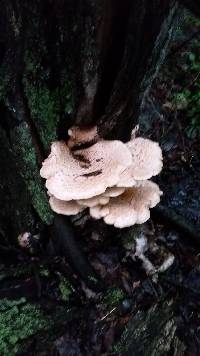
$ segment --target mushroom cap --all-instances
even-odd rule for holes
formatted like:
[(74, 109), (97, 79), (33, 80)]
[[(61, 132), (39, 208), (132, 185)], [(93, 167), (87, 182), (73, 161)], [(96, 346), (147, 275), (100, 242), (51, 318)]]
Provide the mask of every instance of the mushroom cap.
[(105, 222), (110, 225), (113, 225), (118, 228), (122, 228), (130, 226), (136, 224), (141, 224), (148, 220), (150, 216), (149, 208), (151, 208), (158, 204), (162, 193), (159, 189), (158, 185), (150, 181), (145, 181), (140, 183), (140, 185), (135, 187), (129, 188), (121, 195), (115, 198), (111, 198), (108, 204), (104, 206), (97, 206), (93, 208), (90, 208), (90, 212), (91, 216), (97, 219), (103, 217)]
[(25, 248), (29, 248), (30, 246), (30, 241), (31, 233), (29, 232), (26, 232), (22, 233), (19, 235), (17, 239), (18, 239), (18, 244), (19, 242), (20, 247)]
[(157, 142), (152, 141), (150, 140), (139, 137), (134, 139), (133, 139), (126, 144), (130, 151), (132, 155), (132, 162), (131, 166), (126, 169), (120, 176), (120, 179), (117, 186), (122, 187), (120, 186), (129, 187), (135, 185), (137, 180), (144, 180), (149, 179), (153, 176), (157, 175), (161, 171), (162, 167), (162, 152)]
[(49, 203), (53, 211), (59, 214), (66, 215), (75, 215), (84, 210), (84, 207), (80, 206), (76, 201), (65, 201), (58, 199), (53, 196), (51, 196), (49, 200)]
[(107, 188), (105, 192), (102, 194), (106, 197), (116, 197), (122, 194), (125, 190), (125, 188), (123, 187), (112, 186), (114, 187)]
[(86, 199), (81, 199), (77, 200), (78, 204), (80, 204), (82, 206), (89, 207), (93, 207), (97, 205), (104, 205), (108, 203), (109, 201), (109, 197), (107, 197), (102, 194)]
[(88, 199), (81, 199), (77, 200), (78, 204), (79, 204), (86, 207), (93, 207), (97, 205), (106, 205), (109, 201), (110, 197), (114, 197), (119, 195), (123, 193), (125, 189), (126, 188), (120, 188), (115, 186), (113, 187), (107, 188), (105, 192), (99, 195), (92, 197)]
[(79, 155), (88, 164), (85, 167), (81, 166), (81, 162), (73, 157), (67, 145), (62, 141), (53, 142), (49, 157), (44, 161), (40, 173), (42, 177), (47, 179), (46, 186), (50, 193), (51, 194), (58, 199), (65, 200), (87, 199), (105, 192), (107, 187), (111, 187), (117, 184), (120, 175), (132, 162), (131, 154), (127, 146), (120, 141), (110, 141), (102, 140), (88, 148), (79, 151)]
[(123, 171), (120, 175), (119, 182), (118, 180), (117, 187), (121, 188), (122, 187), (129, 188), (137, 185), (137, 181), (133, 178), (132, 173), (132, 167), (133, 166), (129, 167)]
[(108, 215), (109, 213), (109, 209), (108, 205), (103, 206), (101, 205), (96, 205), (98, 206), (91, 207), (90, 210), (90, 215), (95, 219), (100, 219)]

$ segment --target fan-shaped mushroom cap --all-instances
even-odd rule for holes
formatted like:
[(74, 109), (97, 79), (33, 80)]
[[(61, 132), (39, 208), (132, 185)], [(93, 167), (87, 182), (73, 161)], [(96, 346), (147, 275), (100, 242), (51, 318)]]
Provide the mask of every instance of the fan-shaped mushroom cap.
[(117, 187), (122, 188), (120, 187), (124, 187), (127, 188), (132, 187), (137, 185), (137, 181), (133, 178), (132, 173), (132, 166), (130, 167), (129, 167), (121, 173), (119, 180), (117, 184)]
[(152, 182), (148, 181), (143, 181), (140, 185), (135, 187), (129, 188), (121, 195), (117, 197), (110, 199), (109, 203), (105, 206), (97, 206), (93, 208), (90, 208), (90, 212), (91, 216), (97, 219), (103, 217), (105, 222), (116, 227), (121, 228), (127, 227), (136, 224), (141, 224), (148, 220), (150, 216), (149, 208), (154, 207), (160, 201), (160, 197), (162, 193), (159, 189), (158, 185)]
[(114, 187), (107, 188), (105, 192), (102, 194), (106, 197), (116, 197), (122, 194), (125, 190), (125, 188), (123, 187), (112, 186)]
[[(46, 178), (47, 179), (54, 175), (59, 169), (59, 167), (62, 163), (62, 158), (61, 160), (62, 155), (65, 150), (66, 143), (65, 145), (64, 141), (60, 141), (58, 142), (53, 142), (51, 146), (51, 151), (48, 157), (42, 162), (42, 166), (40, 170), (40, 174), (42, 178)], [(51, 193), (52, 192), (48, 191), (48, 194), (51, 195)]]
[(78, 204), (79, 204), (86, 207), (93, 207), (97, 205), (106, 205), (109, 201), (110, 197), (114, 197), (119, 195), (123, 193), (125, 189), (126, 188), (121, 188), (114, 186), (115, 187), (107, 188), (105, 192), (101, 194), (88, 199), (81, 199), (77, 200)]
[(162, 167), (162, 152), (158, 144), (150, 140), (139, 137), (134, 139), (133, 139), (126, 144), (130, 151), (132, 155), (132, 162), (131, 166), (126, 169), (120, 176), (120, 179), (117, 186), (122, 187), (120, 186), (129, 187), (135, 185), (137, 180), (144, 180), (149, 179), (153, 176), (157, 175), (161, 171)]
[(72, 148), (72, 147), (87, 143), (88, 142), (94, 143), (97, 142), (98, 138), (97, 126), (92, 127), (88, 128), (80, 128), (77, 126), (73, 126), (68, 130), (68, 134), (70, 137), (67, 144), (68, 144), (68, 147)]
[(131, 154), (128, 148), (120, 141), (107, 141), (102, 140), (86, 149), (79, 151), (79, 155), (87, 162), (87, 167), (81, 167), (80, 161), (74, 158), (66, 144), (62, 141), (54, 142), (52, 145), (51, 153), (47, 159), (43, 163), (40, 173), (42, 177), (47, 179), (46, 186), (50, 193), (58, 199), (65, 200), (87, 199), (105, 192), (107, 187), (111, 187), (117, 184), (120, 175), (132, 162)]
[(77, 214), (83, 210), (84, 210), (84, 207), (80, 206), (76, 201), (65, 201), (58, 199), (53, 196), (51, 196), (49, 200), (49, 203), (53, 211), (54, 211), (59, 214), (66, 215), (73, 215)]
[(80, 204), (82, 206), (89, 207), (93, 207), (97, 205), (104, 205), (108, 203), (109, 201), (109, 197), (107, 197), (102, 194), (95, 196), (88, 199), (81, 199), (77, 200), (78, 204)]
[(95, 219), (100, 219), (108, 215), (109, 213), (109, 209), (108, 205), (103, 206), (101, 205), (96, 205), (98, 206), (91, 207), (90, 210), (90, 215)]

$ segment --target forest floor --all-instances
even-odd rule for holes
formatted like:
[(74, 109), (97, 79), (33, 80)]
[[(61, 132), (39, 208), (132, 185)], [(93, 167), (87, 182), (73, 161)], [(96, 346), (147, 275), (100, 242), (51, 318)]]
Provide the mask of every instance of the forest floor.
[[(76, 222), (77, 232), (87, 225), (87, 235), (79, 237), (79, 241), (91, 264), (104, 282), (103, 290), (91, 290), (70, 268), (61, 258), (47, 258), (41, 246), (32, 253), (5, 244), (0, 247), (0, 254), (3, 258), (0, 267), (0, 318), (1, 322), (0, 339), (0, 355), (58, 355), (62, 356), (103, 355), (187, 355), (193, 356), (200, 355), (200, 238), (199, 234), (200, 216), (200, 187), (199, 183), (200, 163), (200, 149), (199, 145), (200, 129), (200, 38), (197, 34), (189, 41), (188, 36), (175, 41), (167, 60), (146, 101), (140, 123), (140, 134), (158, 141), (162, 147), (164, 155), (164, 169), (157, 181), (164, 193), (161, 205), (168, 212), (174, 212), (166, 222), (158, 208), (152, 215), (152, 219), (142, 226), (142, 230), (134, 231), (133, 235), (139, 232), (139, 239), (127, 237), (122, 241), (116, 230), (111, 229), (106, 241), (102, 239), (101, 234), (95, 227), (95, 222), (86, 216)], [(200, 30), (200, 23), (192, 19), (192, 34)]]

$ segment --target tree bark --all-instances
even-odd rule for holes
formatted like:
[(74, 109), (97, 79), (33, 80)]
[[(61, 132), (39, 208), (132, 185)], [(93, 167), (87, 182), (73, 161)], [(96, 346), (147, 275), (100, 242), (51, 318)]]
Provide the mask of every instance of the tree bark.
[(117, 355), (130, 356), (136, 356), (140, 355), (145, 356), (167, 355), (169, 353), (173, 352), (173, 355), (180, 356), (184, 356), (186, 348), (183, 343), (178, 338), (176, 334), (177, 325), (172, 303), (168, 302), (154, 305), (148, 312), (138, 311), (133, 317), (121, 338), (121, 340), (115, 348), (117, 352)]
[[(75, 2), (71, 0), (58, 2), (50, 0), (30, 2), (14, 0), (9, 2), (4, 0), (1, 5), (0, 32), (0, 105), (1, 117), (0, 121), (1, 147), (1, 167), (7, 165), (8, 169), (1, 169), (0, 178), (1, 199), (0, 208), (0, 220), (3, 230), (8, 228), (14, 237), (22, 230), (33, 229), (38, 219), (45, 224), (52, 224), (53, 215), (49, 208), (43, 182), (39, 175), (39, 168), (43, 159), (48, 153), (52, 140), (59, 138), (66, 138), (67, 128), (74, 124), (82, 125), (97, 124), (100, 136), (108, 138), (118, 138), (125, 141), (129, 138), (132, 129), (137, 123), (143, 100), (165, 57), (167, 49), (173, 33), (173, 27), (178, 17), (177, 3), (173, 1), (147, 1), (113, 0), (105, 1), (79, 0)], [(15, 185), (12, 181), (21, 182)]]
[[(14, 0), (10, 1), (2, 0), (0, 18), (0, 171), (0, 236), (7, 236), (13, 241), (19, 233), (25, 230), (35, 231), (38, 222), (48, 226), (52, 224), (55, 217), (50, 210), (43, 182), (40, 177), (39, 170), (42, 160), (47, 156), (52, 140), (66, 138), (67, 128), (75, 124), (80, 125), (97, 124), (100, 136), (107, 138), (118, 138), (124, 141), (129, 139), (132, 128), (137, 124), (144, 99), (165, 58), (175, 28), (180, 16), (180, 11), (176, 2), (167, 0), (106, 0), (102, 1), (84, 0), (62, 0), (24, 1)], [(129, 334), (124, 336), (127, 352), (132, 355), (136, 344), (140, 352), (142, 347), (147, 349), (146, 354), (155, 355), (155, 343), (158, 345), (164, 336), (158, 333), (161, 328), (168, 337), (168, 343), (156, 350), (158, 355), (168, 351), (169, 347), (177, 349), (176, 354), (184, 354), (184, 348), (174, 336), (174, 316), (170, 314), (171, 306), (165, 312), (165, 304), (151, 309), (146, 318), (146, 313), (139, 313), (133, 320), (133, 328), (129, 326)], [(182, 0), (181, 2), (198, 16), (200, 7), (196, 1)], [(84, 264), (72, 241), (69, 251), (69, 260), (79, 258), (81, 270)], [(27, 286), (28, 293), (32, 293), (26, 280), (24, 285), (18, 289), (22, 297)], [(153, 325), (156, 329), (150, 343), (147, 331), (151, 330)], [(59, 254), (68, 247), (61, 242)], [(7, 297), (11, 291), (6, 289), (1, 296)], [(11, 259), (17, 251), (10, 249)], [(53, 232), (59, 235), (55, 222)], [(125, 348), (122, 341), (122, 354)], [(12, 293), (17, 293), (16, 287)]]

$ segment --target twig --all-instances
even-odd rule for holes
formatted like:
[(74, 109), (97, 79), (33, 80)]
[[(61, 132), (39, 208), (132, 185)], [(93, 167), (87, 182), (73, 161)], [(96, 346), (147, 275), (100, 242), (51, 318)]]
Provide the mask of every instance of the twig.
[[(106, 315), (102, 317), (99, 321), (103, 321), (104, 320), (110, 315), (118, 308), (114, 307), (111, 311), (109, 311)], [(98, 321), (97, 320), (97, 322), (98, 322)]]
[[(198, 72), (196, 76), (193, 78), (192, 79), (188, 86), (189, 87), (190, 87), (196, 82), (200, 75), (200, 72)], [(186, 89), (188, 89), (187, 87)]]

